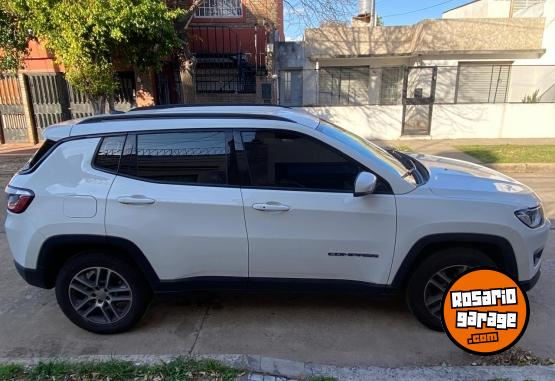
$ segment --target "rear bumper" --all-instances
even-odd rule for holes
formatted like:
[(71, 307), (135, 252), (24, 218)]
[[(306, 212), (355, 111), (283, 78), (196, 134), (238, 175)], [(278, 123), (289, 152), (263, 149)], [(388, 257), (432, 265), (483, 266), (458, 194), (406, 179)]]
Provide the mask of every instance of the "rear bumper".
[(33, 286), (47, 289), (52, 287), (47, 287), (46, 272), (39, 269), (30, 269), (26, 268), (15, 261), (14, 262), (15, 266), (18, 272), (23, 279), (29, 284)]

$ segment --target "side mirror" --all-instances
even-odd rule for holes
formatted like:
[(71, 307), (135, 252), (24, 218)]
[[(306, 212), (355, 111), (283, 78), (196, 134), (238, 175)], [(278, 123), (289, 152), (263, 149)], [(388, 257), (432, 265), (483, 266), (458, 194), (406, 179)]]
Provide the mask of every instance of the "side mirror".
[(374, 174), (367, 172), (361, 172), (357, 177), (355, 181), (354, 197), (360, 197), (372, 194), (375, 190), (377, 183), (377, 178)]

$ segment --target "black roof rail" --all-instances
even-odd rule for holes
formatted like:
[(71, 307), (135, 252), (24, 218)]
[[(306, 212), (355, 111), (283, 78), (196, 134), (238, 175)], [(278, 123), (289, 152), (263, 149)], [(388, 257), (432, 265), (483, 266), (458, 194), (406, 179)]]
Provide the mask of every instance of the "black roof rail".
[(206, 107), (214, 107), (219, 106), (226, 107), (239, 107), (243, 106), (248, 107), (277, 107), (287, 109), (291, 109), (291, 107), (279, 105), (275, 105), (271, 104), (270, 105), (264, 104), (234, 103), (208, 103), (204, 104), (179, 104), (159, 105), (138, 107), (132, 108), (128, 112), (142, 111), (155, 110), (161, 110), (177, 108), (183, 108)]
[(152, 119), (247, 119), (270, 120), (289, 122), (295, 123), (295, 121), (287, 118), (273, 115), (241, 113), (167, 113), (157, 114), (123, 113), (125, 114), (103, 115), (90, 117), (79, 122), (76, 124), (88, 124), (112, 121), (139, 120)]

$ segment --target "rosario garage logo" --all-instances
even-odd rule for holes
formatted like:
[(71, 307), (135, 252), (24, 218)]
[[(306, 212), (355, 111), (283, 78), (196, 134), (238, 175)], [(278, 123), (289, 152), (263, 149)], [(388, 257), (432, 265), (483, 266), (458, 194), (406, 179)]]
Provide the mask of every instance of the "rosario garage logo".
[(504, 351), (515, 345), (525, 332), (529, 318), (529, 308), (527, 296), (513, 279), (499, 271), (487, 268), (480, 268), (468, 271), (459, 277), (453, 282), (444, 295), (442, 307), (442, 320), (445, 331), (450, 339), (458, 346), (468, 352), (481, 355), (493, 355)]

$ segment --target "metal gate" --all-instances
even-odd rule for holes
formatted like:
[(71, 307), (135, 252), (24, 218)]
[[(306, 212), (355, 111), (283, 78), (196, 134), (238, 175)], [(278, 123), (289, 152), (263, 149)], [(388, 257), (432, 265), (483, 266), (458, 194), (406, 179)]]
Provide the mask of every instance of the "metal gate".
[(29, 141), (28, 131), (25, 119), (21, 90), (18, 77), (15, 75), (0, 74), (0, 143), (17, 143)]
[(437, 67), (406, 67), (405, 70), (402, 101), (403, 105), (403, 118), (402, 135), (430, 135), (433, 107), (435, 100), (435, 96), (437, 73)]
[(32, 74), (28, 75), (29, 89), (33, 111), (38, 136), (42, 141), (43, 137), (42, 134), (45, 128), (52, 124), (58, 123), (71, 118), (69, 110), (69, 99), (68, 95), (67, 84), (63, 75), (59, 73), (47, 74)]
[[(35, 122), (37, 129), (39, 139), (43, 139), (42, 133), (45, 128), (52, 124), (71, 119), (81, 118), (93, 115), (93, 109), (87, 97), (69, 84), (62, 73), (46, 73), (42, 74), (28, 74), (29, 90)], [(123, 72), (118, 74), (118, 78), (120, 85), (114, 97), (114, 105), (116, 110), (121, 111), (127, 111), (134, 106), (135, 87), (134, 76), (133, 72)]]

